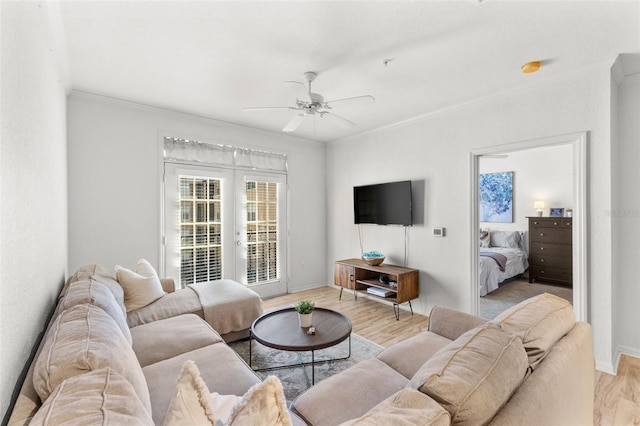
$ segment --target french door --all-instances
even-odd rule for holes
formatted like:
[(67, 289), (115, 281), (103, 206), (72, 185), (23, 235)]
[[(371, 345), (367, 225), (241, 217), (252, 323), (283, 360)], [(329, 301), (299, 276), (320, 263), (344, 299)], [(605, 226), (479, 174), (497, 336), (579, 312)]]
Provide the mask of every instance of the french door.
[(233, 279), (251, 287), (263, 298), (286, 293), (286, 175), (280, 174), (197, 166), (165, 162), (164, 185), (164, 222), (163, 251), (165, 276), (174, 277), (178, 286), (182, 288), (190, 284), (212, 281), (223, 278)]

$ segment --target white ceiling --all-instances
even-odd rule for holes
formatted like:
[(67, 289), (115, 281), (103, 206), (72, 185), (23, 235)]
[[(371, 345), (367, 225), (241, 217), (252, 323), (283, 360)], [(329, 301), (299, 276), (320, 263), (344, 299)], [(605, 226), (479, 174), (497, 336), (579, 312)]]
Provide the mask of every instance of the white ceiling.
[[(290, 1), (268, 2), (226, 1), (63, 1), (59, 2), (72, 88), (277, 132), (296, 114), (291, 111), (242, 112), (242, 106), (294, 106), (295, 96), (283, 82), (290, 80), (304, 81), (302, 73), (313, 70), (319, 74), (312, 87), (327, 100), (370, 94), (376, 98), (375, 104), (357, 107), (336, 105), (334, 112), (358, 124), (347, 131), (322, 119), (307, 119), (294, 135), (317, 141), (330, 141), (398, 123), (464, 103), (542, 81), (590, 64), (614, 60), (617, 54), (640, 52), (640, 1), (457, 1)], [(520, 65), (531, 60), (543, 60), (543, 67), (536, 74), (521, 74)], [(384, 67), (383, 59), (393, 59)]]

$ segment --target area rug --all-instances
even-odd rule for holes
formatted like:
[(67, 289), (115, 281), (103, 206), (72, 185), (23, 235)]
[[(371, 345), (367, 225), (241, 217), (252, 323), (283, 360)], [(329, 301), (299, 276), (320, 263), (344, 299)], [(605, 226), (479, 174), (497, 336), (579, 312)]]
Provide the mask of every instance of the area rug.
[[(349, 349), (348, 339), (333, 347), (315, 351), (315, 384), (333, 375), (345, 370), (359, 362), (376, 356), (385, 348), (352, 332), (351, 337), (351, 356), (345, 360), (340, 360), (348, 355)], [(285, 368), (260, 371), (255, 372), (263, 379), (270, 375), (276, 375), (282, 383), (287, 401), (289, 403), (312, 385), (312, 377), (311, 364), (303, 366), (297, 365)], [(283, 351), (269, 348), (255, 341), (251, 341), (252, 347), (252, 357), (251, 364), (254, 369), (305, 363), (311, 363), (311, 352), (295, 352)], [(234, 342), (229, 345), (249, 364), (249, 341)]]
[(528, 280), (516, 280), (504, 285), (490, 293), (480, 299), (480, 316), (486, 319), (494, 319), (498, 314), (524, 300), (539, 294), (548, 293), (561, 297), (572, 302), (572, 288), (564, 286), (539, 283), (528, 283)]

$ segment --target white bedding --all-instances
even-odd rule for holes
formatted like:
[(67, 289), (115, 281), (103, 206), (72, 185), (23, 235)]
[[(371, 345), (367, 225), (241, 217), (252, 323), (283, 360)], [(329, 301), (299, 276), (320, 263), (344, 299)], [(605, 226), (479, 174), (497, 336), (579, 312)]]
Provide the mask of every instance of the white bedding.
[(489, 248), (480, 248), (481, 251), (487, 251), (500, 253), (507, 257), (507, 260), (504, 273), (499, 268), (495, 260), (489, 257), (480, 256), (479, 265), (480, 297), (484, 296), (488, 293), (498, 288), (500, 283), (519, 274), (522, 274), (528, 267), (527, 255), (525, 251), (518, 248), (508, 248), (493, 247)]

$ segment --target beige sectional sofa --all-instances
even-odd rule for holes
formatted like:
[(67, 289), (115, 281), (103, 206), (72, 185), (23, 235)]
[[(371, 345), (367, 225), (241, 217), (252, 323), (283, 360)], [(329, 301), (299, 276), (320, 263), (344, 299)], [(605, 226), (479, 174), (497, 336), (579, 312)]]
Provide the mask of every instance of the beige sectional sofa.
[[(126, 312), (123, 288), (105, 269), (96, 264), (80, 268), (65, 284), (54, 313), (22, 387), (9, 421), (9, 425), (38, 424), (154, 424), (162, 425), (176, 389), (176, 382), (186, 361), (194, 360), (207, 388), (223, 395), (242, 395), (261, 380), (225, 342), (222, 336), (203, 320), (203, 311), (192, 291), (187, 289), (169, 293), (144, 308), (144, 313)], [(227, 336), (244, 335), (252, 320), (237, 330), (227, 330)], [(163, 288), (172, 291), (172, 280), (163, 280)], [(244, 303), (245, 310), (252, 312), (256, 310), (252, 303)], [(259, 312), (263, 312), (259, 296)], [(129, 328), (132, 318), (136, 325)]]
[[(591, 345), (591, 330), (589, 324), (576, 322), (570, 303), (546, 294), (516, 305), (489, 323), (478, 317), (436, 306), (430, 314), (428, 330), (382, 351), (378, 357), (360, 363), (313, 386), (297, 398), (287, 411), (278, 381), (267, 379), (263, 383), (204, 318), (204, 314), (190, 296), (183, 306), (178, 302), (184, 295), (148, 304), (145, 315), (127, 314), (122, 286), (101, 267), (91, 265), (78, 271), (67, 282), (20, 393), (9, 421), (9, 425), (100, 424), (210, 424), (211, 412), (217, 410), (216, 401), (230, 401), (240, 406), (236, 396), (257, 394), (256, 387), (271, 385), (272, 400), (270, 412), (252, 411), (253, 420), (234, 424), (390, 425), (403, 424), (436, 425), (518, 425), (585, 425), (593, 423), (594, 362)], [(175, 400), (187, 402), (176, 409)], [(158, 307), (154, 314), (148, 307)]]
[(437, 306), (430, 313), (428, 331), (388, 347), (375, 358), (364, 361), (319, 383), (302, 394), (291, 405), (290, 410), (311, 425), (385, 425), (408, 424), (431, 425), (563, 425), (593, 425), (594, 380), (595, 366), (592, 350), (591, 328), (589, 324), (576, 322), (571, 305), (567, 301), (551, 295), (545, 294), (527, 300), (506, 311), (490, 322), (475, 316)]

